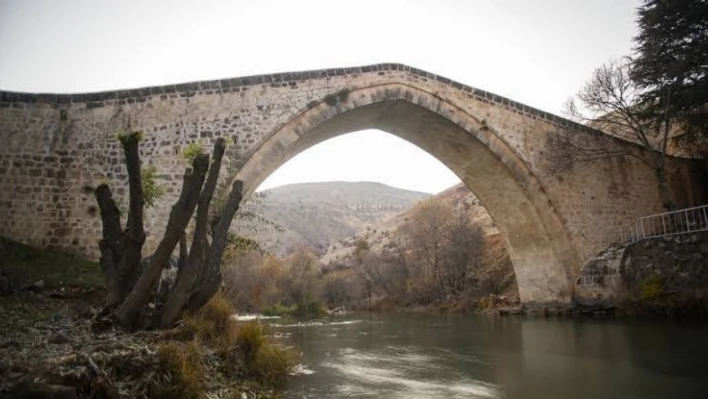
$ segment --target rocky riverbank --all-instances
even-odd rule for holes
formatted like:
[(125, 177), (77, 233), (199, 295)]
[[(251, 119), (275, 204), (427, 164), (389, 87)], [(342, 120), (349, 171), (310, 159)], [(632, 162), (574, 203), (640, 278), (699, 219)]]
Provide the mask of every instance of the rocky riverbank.
[(81, 288), (17, 293), (0, 303), (1, 336), (0, 341), (0, 398), (32, 397), (37, 398), (137, 398), (142, 397), (185, 398), (257, 398), (279, 397), (283, 383), (294, 363), (291, 354), (270, 342), (258, 323), (237, 323), (230, 318), (231, 308), (212, 304), (199, 315), (192, 317), (170, 330), (127, 333), (95, 320), (102, 294), (99, 290)]
[(36, 250), (19, 244), (4, 242), (1, 268), (8, 288), (0, 299), (0, 398), (261, 398), (280, 397), (285, 382), (295, 363), (294, 354), (271, 340), (270, 336), (258, 322), (238, 323), (232, 317), (235, 311), (229, 302), (219, 295), (197, 313), (189, 316), (172, 329), (129, 333), (114, 327), (110, 321), (98, 317), (104, 295), (98, 265), (65, 255)]

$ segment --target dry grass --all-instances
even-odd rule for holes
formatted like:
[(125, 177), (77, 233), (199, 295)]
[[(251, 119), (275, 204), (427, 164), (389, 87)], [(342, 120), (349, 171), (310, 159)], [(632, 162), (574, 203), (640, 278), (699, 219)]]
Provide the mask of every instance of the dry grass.
[(158, 358), (161, 374), (155, 380), (149, 396), (156, 398), (168, 398), (189, 399), (202, 397), (203, 385), (205, 378), (199, 346), (194, 342), (188, 343), (170, 342), (159, 346), (158, 351)]
[(196, 344), (210, 347), (219, 358), (222, 372), (231, 378), (247, 377), (267, 387), (281, 387), (286, 380), (288, 374), (295, 364), (295, 357), (292, 351), (272, 342), (264, 326), (257, 321), (238, 324), (231, 316), (236, 312), (232, 305), (220, 292), (204, 307), (198, 312), (187, 317), (172, 338), (191, 341)]
[(252, 321), (241, 325), (238, 331), (235, 343), (242, 355), (245, 366), (250, 366), (255, 363), (257, 354), (266, 343), (266, 337), (260, 323), (256, 321)]
[(281, 346), (266, 342), (256, 353), (255, 360), (248, 369), (253, 377), (265, 386), (276, 387), (280, 387), (284, 385), (289, 372), (292, 370), (296, 360), (294, 352)]
[(223, 294), (219, 292), (201, 309), (197, 312), (191, 315), (186, 316), (181, 325), (176, 331), (174, 335), (174, 339), (187, 340), (195, 339), (202, 343), (208, 344), (216, 349), (231, 346), (235, 340), (237, 335), (237, 326), (232, 317), (236, 312), (235, 308)]

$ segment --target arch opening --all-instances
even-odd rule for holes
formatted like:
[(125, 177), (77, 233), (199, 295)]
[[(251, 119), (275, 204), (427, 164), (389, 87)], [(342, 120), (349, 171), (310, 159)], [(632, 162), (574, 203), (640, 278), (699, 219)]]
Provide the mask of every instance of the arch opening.
[[(532, 175), (514, 153), (483, 123), (437, 98), (426, 93), (415, 93), (408, 89), (378, 87), (348, 93), (334, 104), (327, 100), (308, 109), (282, 126), (265, 139), (255, 150), (243, 159), (243, 165), (236, 178), (243, 180), (247, 196), (251, 194), (271, 173), (294, 156), (320, 142), (344, 134), (367, 129), (378, 129), (406, 140), (434, 156), (455, 173), (480, 200), (491, 216), (503, 237), (512, 261), (518, 284), (520, 299), (527, 306), (569, 305), (571, 298), (571, 279), (576, 268), (577, 257), (549, 201)], [(395, 153), (390, 158), (395, 163)]]

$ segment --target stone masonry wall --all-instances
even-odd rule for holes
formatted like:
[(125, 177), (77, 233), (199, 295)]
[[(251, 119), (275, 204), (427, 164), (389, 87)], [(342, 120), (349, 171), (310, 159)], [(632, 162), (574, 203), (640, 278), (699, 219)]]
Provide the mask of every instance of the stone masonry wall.
[[(417, 88), (438, 99), (442, 99), (482, 122), (518, 156), (540, 183), (581, 258), (585, 259), (604, 244), (605, 232), (609, 227), (628, 223), (640, 216), (657, 212), (660, 208), (652, 173), (645, 165), (630, 159), (601, 161), (592, 167), (570, 170), (561, 177), (547, 177), (543, 171), (548, 134), (555, 133), (581, 135), (589, 140), (601, 133), (523, 104), (416, 69), (397, 64), (382, 64), (373, 66), (278, 74), (99, 93), (61, 95), (0, 92), (0, 234), (30, 244), (54, 247), (95, 257), (102, 226), (89, 188), (104, 180), (110, 181), (115, 193), (125, 202), (127, 178), (115, 132), (121, 129), (139, 129), (146, 133), (140, 152), (144, 162), (157, 165), (160, 183), (167, 186), (167, 192), (156, 208), (147, 211), (148, 248), (155, 245), (180, 186), (185, 165), (179, 154), (191, 142), (202, 141), (208, 149), (217, 137), (231, 138), (234, 143), (228, 155), (236, 166), (243, 162), (272, 134), (294, 117), (316, 104), (353, 89), (395, 83)], [(628, 145), (617, 140), (617, 145)]]
[(626, 299), (641, 297), (641, 285), (654, 278), (663, 286), (666, 292), (681, 292), (708, 288), (708, 232), (695, 233), (647, 239), (624, 246), (615, 245), (598, 254), (586, 263), (577, 278), (575, 291), (576, 301), (583, 306), (611, 307)]

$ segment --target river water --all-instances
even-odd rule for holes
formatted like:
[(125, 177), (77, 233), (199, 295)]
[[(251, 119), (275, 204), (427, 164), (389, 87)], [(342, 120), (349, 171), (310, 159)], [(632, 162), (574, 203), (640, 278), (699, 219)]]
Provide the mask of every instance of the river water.
[(272, 331), (301, 354), (302, 371), (290, 381), (286, 397), (291, 398), (616, 398), (708, 398), (708, 326), (627, 320), (576, 320), (537, 317), (533, 318), (447, 315), (366, 314), (348, 316), (321, 322), (300, 324), (279, 320), (271, 324)]

